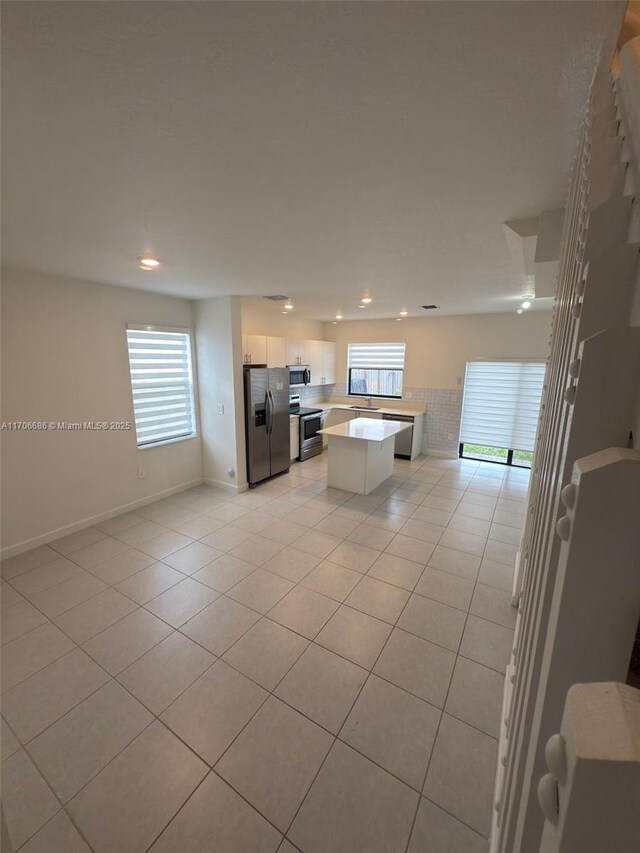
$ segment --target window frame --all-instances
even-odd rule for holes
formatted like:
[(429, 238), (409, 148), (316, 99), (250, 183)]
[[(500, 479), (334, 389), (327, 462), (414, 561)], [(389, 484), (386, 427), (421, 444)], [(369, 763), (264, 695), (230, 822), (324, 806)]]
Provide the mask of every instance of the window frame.
[[(167, 326), (152, 324), (126, 324), (125, 333), (125, 340), (130, 390), (133, 427), (137, 450), (142, 451), (162, 446), (190, 440), (197, 438), (199, 434), (199, 426), (198, 422), (199, 408), (194, 339), (193, 329), (187, 327)], [(128, 338), (128, 331), (168, 333), (182, 334), (187, 336), (188, 348), (189, 385), (191, 393), (192, 415), (192, 431), (187, 434), (168, 437), (140, 444), (138, 440), (134, 401)]]
[[(458, 457), (468, 460), (493, 464), (525, 470), (532, 470), (533, 458), (529, 465), (522, 465), (514, 462), (514, 453), (519, 452), (511, 448), (495, 448), (506, 450), (507, 454), (506, 461), (503, 462), (496, 459), (483, 458), (478, 455), (465, 455), (464, 450), (465, 442), (459, 442), (459, 446)], [(531, 453), (533, 455), (534, 451), (522, 451)], [(466, 444), (471, 444), (471, 442), (466, 442)]]
[[(352, 397), (377, 399), (400, 400), (403, 398), (404, 388), (404, 376), (406, 357), (406, 341), (375, 341), (371, 342), (363, 341), (349, 341), (347, 344), (347, 396)], [(350, 346), (366, 345), (373, 346), (386, 344), (402, 344), (403, 348), (403, 353), (402, 368), (388, 367), (381, 367), (377, 365), (352, 367), (350, 364)], [(387, 371), (401, 374), (400, 395), (379, 394), (355, 392), (351, 390), (352, 374), (352, 370), (365, 370), (376, 371), (380, 373)]]

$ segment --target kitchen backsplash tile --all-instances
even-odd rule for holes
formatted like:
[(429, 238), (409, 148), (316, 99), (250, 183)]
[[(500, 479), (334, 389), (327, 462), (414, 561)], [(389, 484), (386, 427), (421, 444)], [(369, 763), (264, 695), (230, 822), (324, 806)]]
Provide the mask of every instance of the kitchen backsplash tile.
[[(424, 404), (426, 408), (423, 431), (423, 449), (428, 453), (456, 457), (458, 453), (458, 443), (462, 404), (462, 391), (456, 388), (452, 389), (410, 387), (404, 389), (404, 395), (400, 402), (414, 408)], [(326, 402), (349, 402), (353, 399), (347, 396), (347, 388), (345, 383), (336, 383), (332, 385), (307, 386), (294, 389), (299, 394), (303, 405)], [(411, 396), (407, 397), (407, 391)]]

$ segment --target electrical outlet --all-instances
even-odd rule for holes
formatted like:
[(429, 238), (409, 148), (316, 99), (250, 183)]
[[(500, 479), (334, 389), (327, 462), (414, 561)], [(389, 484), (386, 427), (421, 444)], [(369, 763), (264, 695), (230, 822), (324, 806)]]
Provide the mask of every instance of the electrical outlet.
[(217, 414), (222, 415), (224, 414), (224, 405), (220, 403), (216, 404), (216, 410)]
[(448, 439), (449, 441), (453, 440), (453, 435), (452, 433), (448, 433)]
[(412, 399), (413, 396), (412, 391), (406, 391), (404, 395), (406, 399)]
[(137, 472), (138, 476), (138, 479), (141, 480), (145, 479), (146, 475), (146, 471), (143, 467), (139, 467)]

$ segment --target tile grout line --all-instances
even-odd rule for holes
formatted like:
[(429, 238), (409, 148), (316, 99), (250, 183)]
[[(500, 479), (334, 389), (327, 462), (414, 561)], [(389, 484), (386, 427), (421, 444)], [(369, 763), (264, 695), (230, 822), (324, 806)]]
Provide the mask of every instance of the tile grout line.
[[(408, 590), (405, 589), (401, 587), (397, 587), (395, 588), (403, 589), (403, 591), (408, 592), (408, 596), (407, 599), (394, 623), (391, 623), (386, 620), (378, 620), (388, 625), (391, 624), (392, 628), (376, 659), (373, 664), (373, 667), (367, 671), (368, 673), (366, 678), (364, 682), (352, 704), (351, 707), (348, 712), (346, 717), (341, 726), (337, 736), (333, 735), (334, 739), (332, 746), (335, 742), (336, 740), (340, 739), (342, 743), (347, 743), (341, 739), (340, 736), (340, 732), (341, 732), (346, 720), (351, 712), (361, 693), (365, 686), (369, 680), (370, 675), (373, 674), (373, 668), (376, 665), (377, 661), (384, 650), (388, 641), (390, 637), (393, 632), (394, 628), (398, 627), (398, 622), (403, 614), (406, 607), (410, 600), (412, 595), (420, 595), (420, 593), (414, 593), (415, 587), (419, 581), (419, 578), (414, 585), (412, 590)], [(356, 585), (350, 593), (349, 592), (342, 601), (337, 601), (337, 605), (338, 605), (335, 612), (342, 606), (351, 607), (358, 612), (362, 612), (363, 613), (371, 618), (377, 619), (377, 617), (372, 617), (372, 615), (371, 614), (366, 612), (367, 611), (359, 611), (357, 607), (352, 607), (352, 605), (349, 605), (345, 603), (350, 594), (356, 590), (361, 584), (365, 577), (368, 577), (368, 573), (371, 568), (371, 565), (367, 570), (367, 571), (363, 573), (358, 573), (362, 575), (361, 576), (357, 582)], [(276, 686), (270, 691), (268, 691), (269, 695), (274, 695), (274, 692), (282, 681), (288, 674), (293, 667), (297, 662), (301, 656), (309, 647), (312, 643), (313, 643), (319, 646), (319, 644), (315, 643), (315, 638), (312, 640), (310, 642), (308, 637), (304, 637), (304, 638), (307, 642), (307, 647), (306, 645), (305, 649), (296, 659), (291, 665), (287, 671), (282, 677)], [(185, 622), (185, 623), (177, 628), (176, 628), (168, 623), (166, 623), (171, 630), (171, 631), (175, 633), (177, 631), (181, 633), (182, 633), (180, 629), (189, 621), (205, 609), (211, 604), (214, 602), (208, 602), (210, 603), (204, 605), (201, 609), (194, 614), (191, 615)], [(350, 498), (342, 502), (342, 504), (338, 504), (335, 508), (330, 510), (326, 515), (312, 526), (312, 527), (308, 529), (311, 530), (319, 524), (326, 518), (336, 512), (336, 509), (339, 509), (344, 503), (348, 503), (350, 499)], [(370, 511), (363, 519), (359, 519), (358, 522), (358, 527), (366, 523), (371, 521), (371, 517), (375, 511), (377, 511), (381, 505), (380, 503)], [(277, 606), (277, 602), (265, 613), (263, 613), (259, 611), (253, 611), (258, 614), (259, 618), (257, 622), (253, 624), (258, 624), (260, 620), (266, 618), (270, 618), (268, 614), (273, 607)], [(308, 575), (309, 574), (314, 570), (312, 568), (305, 576), (298, 581), (294, 581), (293, 584), (291, 591), (296, 587), (294, 586), (303, 586), (303, 588), (307, 589), (303, 584), (303, 582)], [(149, 649), (144, 652), (144, 653), (129, 665), (133, 665), (138, 660), (140, 660), (140, 657), (144, 657), (144, 655), (148, 654), (154, 648), (165, 639), (169, 637), (165, 637)], [(238, 642), (243, 638), (250, 629), (255, 626), (251, 625), (250, 628), (234, 641), (229, 648), (225, 650), (224, 655), (228, 651)], [(294, 544), (296, 540), (294, 539), (287, 543), (285, 543), (279, 542), (278, 544), (282, 545), (281, 551), (289, 547), (295, 547)], [(221, 660), (223, 656), (220, 656), (214, 655), (215, 660), (214, 661), (206, 670), (197, 677), (199, 678), (203, 676), (217, 661), (217, 660)], [(367, 760), (372, 761), (373, 764), (379, 767), (384, 771), (388, 773), (395, 778), (399, 778), (392, 773), (379, 765), (374, 761), (366, 756), (364, 756)], [(110, 680), (114, 680), (115, 681), (122, 687), (126, 690), (126, 687), (119, 682), (117, 678), (117, 676), (111, 676), (111, 674), (107, 672), (107, 676), (108, 675)], [(412, 516), (409, 517), (405, 519), (401, 528), (397, 531), (390, 531), (395, 534), (394, 535), (390, 541), (391, 542), (406, 523)], [(174, 698), (170, 704), (172, 704), (187, 690), (188, 690), (191, 685), (189, 685)], [(255, 566), (253, 572), (248, 576), (246, 577), (249, 577), (254, 574), (254, 573), (260, 569), (269, 572), (269, 569), (264, 569), (263, 566)], [(344, 542), (355, 542), (355, 544), (359, 544), (353, 540), (351, 540), (346, 537), (342, 537), (340, 543), (338, 544), (342, 544)], [(151, 711), (152, 717), (153, 715), (154, 720), (157, 719), (165, 726), (167, 725), (163, 723), (164, 722), (158, 718), (160, 717), (154, 713), (156, 712)], [(133, 602), (139, 610), (140, 609), (146, 609), (145, 605), (140, 605), (138, 602), (134, 601)], [(84, 602), (80, 602), (78, 605), (74, 605), (74, 607), (76, 606), (80, 606), (95, 597), (96, 596), (92, 596)], [(43, 613), (44, 618), (48, 621), (55, 625), (50, 617)], [(159, 593), (158, 592), (158, 596), (154, 596), (154, 598), (157, 598), (173, 587), (171, 587), (166, 590), (165, 590)], [(424, 573), (427, 567), (427, 565), (423, 564), (422, 567), (421, 578)], [(77, 648), (81, 648), (81, 646), (75, 642), (72, 638), (68, 638), (75, 644), (73, 645)], [(242, 579), (228, 589), (227, 592), (231, 589), (233, 589), (237, 584), (237, 583), (241, 583), (243, 579)], [(107, 583), (107, 588), (110, 588), (115, 589), (115, 585)], [(224, 592), (218, 595), (218, 598), (215, 599), (215, 601), (224, 596), (226, 597)], [(486, 548), (486, 545), (489, 537), (485, 537), (485, 545), (483, 551), (483, 555)], [(75, 565), (77, 565), (82, 569), (91, 573), (91, 569), (86, 569), (78, 564)], [(412, 515), (416, 510), (418, 507), (422, 505), (421, 502), (420, 504), (416, 504), (416, 509), (412, 510)], [(188, 577), (192, 577), (192, 575), (189, 575), (185, 573), (182, 573), (186, 576), (182, 579), (186, 579)], [(476, 581), (474, 584), (474, 591), (478, 584), (477, 579), (477, 575), (476, 577)], [(440, 719), (441, 720), (444, 709), (440, 709)], [(378, 560), (382, 553), (386, 553), (387, 552), (383, 551), (381, 552), (380, 552), (378, 557), (374, 563)], [(201, 567), (197, 569), (191, 574), (195, 574), (198, 571), (200, 571), (202, 567)], [(449, 685), (447, 691), (447, 697), (450, 688), (451, 680), (450, 678)], [(190, 638), (188, 638), (191, 642), (195, 642), (197, 645), (201, 645), (200, 644)], [(204, 649), (208, 652), (210, 654), (210, 650), (203, 646), (200, 647)], [(222, 661), (225, 663), (235, 669), (236, 668), (232, 665), (234, 664), (229, 664), (225, 661)], [(326, 597), (335, 602), (336, 602), (336, 600), (331, 598), (330, 596), (324, 596)], [(465, 626), (466, 624), (466, 619), (468, 619), (469, 614), (467, 610), (467, 614), (465, 621)], [(349, 662), (353, 664), (353, 661), (351, 661), (347, 658), (343, 658)], [(243, 673), (239, 670), (235, 670), (238, 671), (242, 675), (245, 677), (249, 677), (248, 676), (244, 676), (244, 673)], [(134, 700), (139, 701), (133, 694), (129, 694), (133, 696)], [(315, 495), (308, 499), (312, 500), (318, 495)], [(69, 559), (69, 555), (61, 555), (64, 557), (68, 559)], [(410, 695), (415, 695), (410, 693), (410, 691), (404, 691), (402, 692), (406, 692)], [(213, 588), (216, 593), (219, 593), (219, 591), (212, 587), (209, 588)], [(448, 523), (444, 528), (445, 530), (449, 527)], [(316, 635), (317, 636), (322, 630), (322, 626), (319, 631)], [(330, 555), (329, 553), (324, 559), (326, 560)], [(288, 594), (289, 593), (285, 593), (284, 596), (282, 596), (280, 600)], [(116, 624), (121, 620), (116, 620), (116, 622), (111, 625)], [(312, 788), (313, 782), (312, 783), (307, 792)], [(275, 574), (276, 573), (271, 573), (278, 577), (283, 577)], [(136, 550), (135, 547), (130, 546), (128, 547), (132, 547), (132, 550)], [(417, 697), (421, 699), (421, 701), (426, 701), (421, 697)], [(215, 562), (216, 559), (220, 559), (217, 557), (211, 562)], [(381, 583), (390, 582), (384, 581), (378, 581)], [(456, 660), (459, 655), (459, 650), (456, 656)], [(104, 685), (100, 685), (105, 687), (108, 682), (108, 681), (104, 683), (106, 684)], [(280, 700), (278, 701), (285, 701), (278, 698), (280, 697), (274, 697)], [(76, 704), (74, 708), (78, 706), (81, 702)], [(190, 750), (196, 755), (197, 755), (194, 750)], [(211, 534), (205, 534), (204, 538)], [(331, 650), (328, 651), (332, 652), (330, 653), (337, 654)], [(304, 716), (308, 719), (312, 719), (307, 717), (306, 716), (306, 715), (302, 714)], [(418, 792), (420, 797), (421, 796), (422, 796), (421, 792)], [(279, 498), (281, 496), (277, 496), (274, 500)], [(314, 591), (316, 593), (314, 594), (318, 594), (322, 595), (322, 593), (318, 593)], [(262, 707), (264, 703), (260, 704), (260, 708)], [(40, 609), (36, 607), (38, 606), (33, 605), (36, 609)], [(53, 721), (55, 722), (49, 725), (51, 725), (56, 724), (54, 723), (58, 721)], [(311, 722), (313, 722), (317, 725), (320, 725), (314, 721)], [(319, 479), (323, 476), (319, 475), (318, 479)], [(162, 622), (163, 620), (161, 618), (156, 616), (156, 618), (160, 618)], [(259, 686), (263, 689), (265, 688), (261, 685)], [(395, 585), (391, 583), (390, 586), (395, 586)], [(437, 603), (437, 599), (430, 599), (436, 601)], [(438, 729), (439, 729), (440, 722), (439, 720)], [(187, 748), (191, 749), (188, 745), (187, 743)], [(218, 760), (222, 759), (222, 754), (219, 759)], [(316, 777), (317, 779), (317, 773), (315, 778), (314, 776), (314, 782)], [(239, 602), (241, 603), (246, 607), (243, 602)], [(181, 579), (178, 583), (182, 583)], [(428, 596), (424, 596), (422, 597), (428, 598)], [(290, 630), (292, 629), (286, 628), (286, 630)], [(419, 635), (415, 635), (411, 634), (414, 636), (418, 636), (419, 638)], [(403, 688), (399, 688), (397, 689), (403, 690)], [(81, 701), (85, 701), (87, 697)], [(383, 500), (382, 503), (385, 503), (385, 500)], [(199, 513), (196, 513), (196, 518)], [(254, 532), (253, 531), (254, 535), (256, 535), (256, 532)], [(10, 586), (14, 586), (10, 583), (9, 584)], [(146, 605), (150, 602), (145, 602)], [(460, 645), (461, 644), (458, 644), (458, 650)], [(144, 708), (144, 703), (141, 703)], [(164, 713), (165, 708), (161, 713)], [(198, 785), (194, 790), (197, 790)], [(459, 506), (460, 501), (459, 499), (458, 504)], [(164, 535), (164, 533), (160, 534), (158, 535)], [(149, 600), (152, 602), (153, 598)], [(338, 654), (339, 657), (343, 657), (342, 656)], [(257, 709), (255, 713), (258, 713), (256, 712), (260, 709)], [(325, 727), (319, 726), (323, 729)], [(321, 772), (319, 768), (318, 773)], [(406, 786), (410, 788), (411, 790), (411, 786)], [(304, 535), (305, 534), (300, 534), (300, 536)], [(136, 572), (135, 571), (134, 575), (138, 573)], [(439, 603), (444, 604), (443, 602), (439, 602)], [(432, 489), (435, 486), (431, 486)], [(257, 531), (258, 535), (260, 531)], [(205, 584), (203, 585), (207, 586), (209, 585)], [(103, 592), (107, 590), (105, 590), (100, 591)], [(167, 635), (171, 637), (171, 634)], [(64, 658), (64, 655), (60, 656)], [(129, 667), (125, 667), (125, 671), (127, 668)], [(248, 679), (252, 681), (254, 680), (252, 679)], [(284, 704), (289, 704), (285, 702), (284, 702)], [(151, 723), (147, 724), (151, 726)], [(434, 740), (434, 746), (435, 744), (435, 738)], [(330, 747), (329, 751), (332, 751)], [(360, 752), (357, 749), (356, 752)], [(404, 780), (398, 780), (402, 782)], [(251, 807), (255, 808), (255, 805)], [(108, 559), (113, 559), (111, 558), (105, 558)], [(492, 621), (490, 620), (484, 620), (487, 621)], [(499, 623), (493, 623), (496, 624), (501, 624)], [(294, 490), (296, 489), (292, 490), (290, 491), (296, 491)], [(408, 633), (413, 633), (409, 631)], [(446, 698), (445, 700), (445, 705), (446, 703)], [(239, 731), (238, 735), (238, 737), (240, 733)], [(403, 782), (403, 784), (405, 784), (406, 785), (407, 784)], [(180, 532), (178, 531), (173, 531), (176, 532)], [(196, 541), (200, 541), (198, 540), (193, 540)], [(206, 564), (206, 565), (210, 565), (211, 563), (210, 564)], [(449, 605), (444, 605), (447, 606), (451, 606)], [(67, 611), (62, 611), (65, 612), (69, 612)], [(152, 612), (150, 611), (145, 611), (148, 612)], [(285, 626), (280, 626), (283, 627), (287, 627)], [(495, 514), (495, 510), (494, 508), (494, 512)], [(225, 525), (223, 524), (223, 526), (227, 526)], [(96, 544), (98, 543), (94, 543), (92, 544)], [(188, 544), (192, 544), (194, 543), (190, 543)], [(337, 545), (334, 547), (338, 547)], [(187, 547), (189, 546), (185, 546), (183, 547)], [(36, 569), (38, 568), (40, 567), (36, 567)], [(233, 600), (235, 599), (231, 599), (229, 600)], [(68, 609), (72, 609), (74, 608), (70, 608)], [(248, 609), (252, 609), (254, 608), (250, 608)], [(58, 614), (56, 615), (60, 615), (62, 614)], [(274, 624), (278, 624), (280, 623), (276, 623)], [(110, 627), (112, 626), (108, 626), (106, 627)], [(99, 632), (97, 633), (101, 633), (103, 632)], [(187, 635), (183, 635), (181, 636), (185, 636)], [(432, 641), (428, 641), (426, 642), (430, 642)], [(127, 692), (131, 692), (129, 691), (127, 690)], [(265, 699), (266, 703), (267, 699)], [(426, 704), (430, 704), (432, 703), (428, 703)], [(73, 708), (69, 710), (73, 710)], [(152, 709), (148, 709), (149, 711)], [(302, 713), (300, 712), (298, 711), (298, 713)], [(62, 715), (63, 717), (66, 715)], [(347, 744), (347, 746), (351, 746), (349, 745)], [(122, 748), (126, 748), (126, 746)], [(109, 765), (105, 765), (105, 767), (107, 766)], [(423, 785), (424, 787), (424, 783), (423, 781)], [(305, 798), (306, 800), (306, 796), (305, 794)], [(295, 817), (294, 815), (294, 819), (295, 821)], [(435, 482), (439, 482), (439, 479), (438, 481)], [(351, 532), (355, 532), (355, 529), (354, 531)], [(143, 569), (139, 570), (142, 571)], [(19, 574), (18, 576), (15, 577), (19, 577)], [(155, 614), (151, 614), (154, 615), (155, 617)], [(319, 647), (323, 648), (322, 646)], [(80, 650), (84, 651), (83, 649)], [(60, 658), (56, 659), (59, 660)], [(92, 694), (89, 695), (93, 695), (93, 692)], [(253, 719), (253, 715), (252, 718), (250, 719)], [(141, 730), (144, 731), (145, 729)], [(353, 747), (349, 747), (352, 748), (353, 750)], [(361, 754), (362, 756), (362, 753), (358, 753)], [(420, 798), (419, 801), (417, 802), (420, 802)], [(64, 630), (63, 633), (65, 633)], [(90, 654), (89, 657), (91, 657)], [(100, 665), (99, 662), (98, 665)], [(169, 731), (171, 731), (170, 728)], [(174, 734), (173, 731), (172, 734)], [(200, 756), (197, 757), (200, 758)], [(244, 796), (243, 799), (245, 799)], [(194, 520), (196, 519), (191, 519)], [(186, 522), (181, 522), (184, 523)], [(180, 534), (183, 535), (185, 534)], [(122, 540), (117, 540), (120, 541)], [(180, 550), (182, 549), (177, 549)], [(230, 552), (225, 552), (228, 553)], [(154, 555), (149, 555), (152, 556)], [(161, 561), (156, 561), (159, 562)], [(335, 564), (338, 565), (340, 564)], [(22, 573), (25, 574), (27, 573)], [(458, 608), (453, 608), (456, 609)], [(43, 611), (38, 611), (41, 612)], [(135, 612), (137, 611), (132, 611)], [(460, 611), (463, 612), (465, 611)], [(131, 614), (126, 614), (129, 615)], [(125, 618), (127, 617), (122, 617)], [(483, 617), (478, 617), (481, 618)], [(272, 621), (274, 620), (269, 620)], [(106, 630), (108, 629), (103, 629)], [(28, 633), (30, 632), (25, 632)], [(293, 632), (296, 633), (298, 632)], [(23, 636), (25, 635), (20, 635)], [(420, 638), (423, 639), (425, 638)], [(40, 671), (42, 670), (37, 670)], [(120, 674), (119, 672), (118, 675)], [(382, 679), (385, 680), (387, 679)], [(19, 682), (22, 683), (24, 682)], [(256, 683), (258, 682), (253, 682)], [(291, 707), (293, 706), (288, 706)], [(70, 712), (65, 712), (68, 713)], [(60, 719), (62, 718), (57, 718)], [(480, 731), (482, 730), (477, 730)], [(326, 760), (326, 755), (325, 758)], [(323, 763), (324, 765), (324, 760)], [(107, 762), (110, 763), (112, 762)], [(303, 801), (304, 803), (304, 798)], [(297, 816), (297, 811), (296, 814)]]
[[(421, 800), (424, 795), (424, 790), (428, 776), (439, 733), (446, 706), (448, 699), (459, 654), (459, 649), (461, 647), (468, 620), (468, 611), (460, 637), (456, 658), (447, 689), (443, 707), (442, 714), (439, 720), (431, 752), (425, 772), (422, 785), (420, 797), (418, 801), (411, 828), (405, 849), (405, 853), (408, 853), (409, 847), (414, 830), (421, 803)], [(481, 556), (480, 566), (482, 562), (482, 558)], [(484, 555), (484, 548), (483, 550), (483, 557)]]
[[(307, 790), (294, 815), (285, 833), (285, 837), (288, 838), (288, 834), (303, 806), (319, 775), (326, 760), (333, 749), (337, 740), (346, 743), (339, 737), (346, 722), (366, 685), (370, 678), (377, 663), (384, 651), (390, 638), (410, 599), (408, 598), (403, 607), (369, 671), (367, 676), (357, 694), (349, 709), (331, 746)], [(370, 760), (368, 756), (364, 756), (366, 760)], [(345, 744), (350, 748), (353, 749), (349, 744)], [(420, 794), (418, 794), (418, 801), (419, 803)], [(363, 755), (357, 749), (358, 754)], [(411, 831), (408, 836), (411, 837)], [(372, 762), (378, 766), (376, 762)], [(406, 786), (411, 790), (410, 786)]]

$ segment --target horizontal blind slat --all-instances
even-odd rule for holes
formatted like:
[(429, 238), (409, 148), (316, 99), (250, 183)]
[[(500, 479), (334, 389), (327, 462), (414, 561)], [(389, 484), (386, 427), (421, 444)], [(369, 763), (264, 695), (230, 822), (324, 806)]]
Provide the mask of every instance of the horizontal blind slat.
[(460, 433), (460, 442), (531, 451), (534, 447), (545, 369), (544, 362), (483, 362), (468, 362), (466, 368), (463, 405)]
[(378, 368), (402, 370), (404, 368), (405, 342), (382, 342), (380, 343), (348, 343), (348, 367), (367, 368), (373, 369)]
[(190, 336), (188, 332), (127, 329), (127, 339), (135, 422), (138, 446), (148, 445), (155, 442), (192, 435), (194, 431), (195, 419), (190, 349)]

